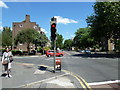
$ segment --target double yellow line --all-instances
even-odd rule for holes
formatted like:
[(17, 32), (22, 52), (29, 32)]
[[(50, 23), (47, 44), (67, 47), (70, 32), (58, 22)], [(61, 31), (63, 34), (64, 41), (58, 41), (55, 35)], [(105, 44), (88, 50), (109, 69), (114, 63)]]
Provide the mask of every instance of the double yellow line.
[(65, 70), (61, 70), (64, 72), (68, 73), (77, 79), (82, 87), (83, 87), (84, 90), (92, 90), (92, 89), (84, 79), (78, 75), (72, 72)]
[[(81, 86), (82, 86), (84, 90), (92, 90), (92, 89), (84, 79), (78, 75), (72, 72), (66, 70), (62, 70), (63, 72), (68, 73), (72, 76), (76, 78), (79, 82)], [(49, 67), (50, 68), (54, 68), (49, 66), (43, 65), (39, 65), (42, 66)]]

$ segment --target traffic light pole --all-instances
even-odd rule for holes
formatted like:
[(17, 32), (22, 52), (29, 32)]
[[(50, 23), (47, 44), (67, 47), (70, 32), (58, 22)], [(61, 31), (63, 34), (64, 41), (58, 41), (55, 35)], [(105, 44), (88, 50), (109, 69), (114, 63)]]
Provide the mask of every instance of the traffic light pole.
[(56, 71), (56, 60), (55, 62), (56, 58), (56, 39), (52, 42), (54, 42), (54, 74)]
[(50, 22), (51, 26), (51, 41), (53, 42), (54, 50), (54, 74), (56, 71), (56, 27), (57, 19), (53, 17), (53, 19), (52, 17)]

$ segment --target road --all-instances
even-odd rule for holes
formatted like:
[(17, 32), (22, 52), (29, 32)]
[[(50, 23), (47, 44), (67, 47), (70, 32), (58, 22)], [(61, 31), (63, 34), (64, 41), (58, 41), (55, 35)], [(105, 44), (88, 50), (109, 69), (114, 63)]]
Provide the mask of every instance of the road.
[(70, 71), (75, 73), (81, 76), (82, 77), (89, 83), (97, 82), (110, 81), (118, 80), (118, 58), (95, 58), (83, 57), (83, 58), (78, 55), (79, 56), (74, 56), (73, 57), (74, 53), (69, 52), (68, 51), (69, 55), (65, 57), (70, 57), (69, 59), (65, 58), (67, 59), (64, 59), (65, 63), (64, 67), (65, 65), (68, 66), (63, 68), (67, 69), (70, 70)]
[[(70, 51), (64, 51), (65, 55), (62, 57), (57, 57), (60, 58), (62, 61), (62, 69), (65, 70), (75, 73), (83, 78), (87, 83), (102, 82), (109, 81), (113, 81), (118, 80), (118, 62), (119, 58), (110, 58), (100, 57), (96, 58), (92, 57), (93, 58), (89, 57), (84, 57), (80, 56), (78, 52)], [(47, 58), (49, 57), (43, 56), (39, 56), (41, 57), (14, 57), (15, 62), (26, 63), (30, 63), (38, 65), (45, 65), (54, 67), (53, 66), (53, 57)]]

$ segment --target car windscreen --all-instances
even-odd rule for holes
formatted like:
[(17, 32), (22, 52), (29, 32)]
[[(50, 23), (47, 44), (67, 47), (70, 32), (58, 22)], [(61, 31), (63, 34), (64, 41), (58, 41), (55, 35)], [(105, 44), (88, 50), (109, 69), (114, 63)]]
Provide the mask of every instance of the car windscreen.
[(54, 53), (54, 51), (49, 51), (49, 53)]

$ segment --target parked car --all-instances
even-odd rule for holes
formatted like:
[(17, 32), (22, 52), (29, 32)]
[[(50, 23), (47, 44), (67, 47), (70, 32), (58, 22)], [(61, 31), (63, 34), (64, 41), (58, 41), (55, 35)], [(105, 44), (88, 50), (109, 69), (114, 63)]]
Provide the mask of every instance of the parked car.
[(89, 50), (85, 50), (86, 55), (87, 54), (91, 54), (91, 51)]
[(84, 54), (85, 52), (85, 50), (79, 50), (80, 53)]
[(83, 54), (91, 54), (91, 51), (89, 50), (80, 50), (79, 52)]
[[(49, 57), (54, 56), (54, 51), (52, 50), (47, 50), (46, 52), (46, 56)], [(62, 57), (64, 54), (62, 52), (56, 51), (56, 56)]]

